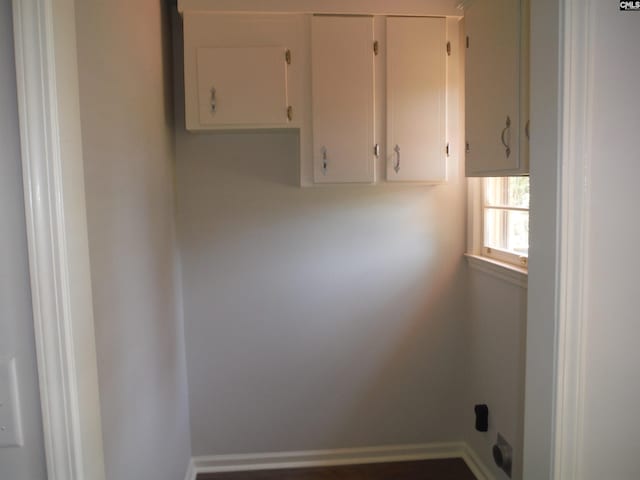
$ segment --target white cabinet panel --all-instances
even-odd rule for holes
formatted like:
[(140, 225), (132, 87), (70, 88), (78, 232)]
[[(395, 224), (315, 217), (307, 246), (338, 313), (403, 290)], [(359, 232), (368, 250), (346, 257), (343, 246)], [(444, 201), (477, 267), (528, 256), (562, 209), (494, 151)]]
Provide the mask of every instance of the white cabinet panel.
[[(308, 40), (309, 18), (303, 15), (287, 14), (249, 14), (185, 12), (183, 17), (184, 41), (185, 124), (188, 130), (195, 131), (200, 130), (296, 128), (301, 129), (301, 148), (308, 157), (311, 151), (308, 135), (310, 83), (308, 56)], [(291, 63), (287, 62), (286, 51), (290, 51)], [(290, 120), (287, 112), (288, 106), (292, 107)]]
[(446, 165), (446, 22), (446, 18), (400, 17), (388, 17), (387, 25), (387, 181), (413, 181), (438, 183), (446, 181), (447, 172)]
[(247, 124), (270, 126), (287, 123), (287, 66), (284, 47), (254, 47), (252, 48), (198, 48), (197, 54), (198, 97), (199, 117), (201, 125), (225, 125), (230, 127)]
[(359, 182), (370, 183), (375, 181), (374, 128), (374, 86), (373, 17), (314, 16), (312, 20), (312, 101), (314, 182), (319, 183), (352, 183)]
[(466, 176), (493, 176), (528, 173), (527, 144), (521, 149), (521, 142), (526, 140), (525, 132), (527, 99), (526, 82), (528, 58), (523, 48), (526, 44), (526, 16), (523, 7), (525, 3), (517, 0), (476, 0), (465, 10), (465, 24), (468, 41), (466, 52), (466, 141), (468, 145), (466, 157)]

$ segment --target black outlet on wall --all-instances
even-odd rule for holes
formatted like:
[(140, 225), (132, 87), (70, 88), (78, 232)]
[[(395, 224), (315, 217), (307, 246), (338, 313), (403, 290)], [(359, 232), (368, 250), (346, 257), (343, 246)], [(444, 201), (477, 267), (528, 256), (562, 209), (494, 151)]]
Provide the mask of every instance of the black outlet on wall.
[(488, 432), (488, 424), (489, 410), (487, 404), (478, 404), (474, 406), (475, 416), (475, 430), (482, 432)]

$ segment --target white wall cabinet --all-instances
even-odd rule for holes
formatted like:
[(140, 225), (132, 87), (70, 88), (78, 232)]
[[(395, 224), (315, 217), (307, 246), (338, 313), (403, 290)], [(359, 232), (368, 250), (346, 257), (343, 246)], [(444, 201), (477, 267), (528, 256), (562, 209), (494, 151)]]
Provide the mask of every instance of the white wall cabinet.
[(374, 48), (373, 17), (313, 16), (312, 21), (312, 106), (314, 183), (371, 183), (375, 182), (374, 125)]
[(231, 48), (197, 48), (197, 70), (199, 123), (203, 126), (241, 126), (247, 124), (266, 127), (282, 125), (288, 123), (287, 68), (288, 49), (282, 47), (235, 47)]
[(475, 0), (465, 9), (465, 25), (467, 36), (465, 88), (466, 102), (466, 176), (497, 176), (527, 174), (529, 170), (528, 152), (528, 3), (524, 0)]
[(306, 20), (304, 15), (258, 14), (214, 14), (199, 12), (184, 12), (185, 115), (187, 130), (300, 128), (305, 114), (305, 93), (303, 85), (308, 80), (304, 73), (309, 64), (304, 62), (308, 56), (307, 47), (305, 43)]
[(410, 181), (430, 183), (440, 183), (446, 181), (447, 174), (446, 143), (446, 62), (447, 57), (446, 18), (412, 17), (390, 17), (386, 19), (387, 79), (387, 181)]
[[(443, 183), (447, 178), (447, 144), (455, 162), (459, 148), (459, 65), (460, 60), (458, 18), (417, 16), (323, 15), (304, 13), (232, 13), (187, 10), (183, 12), (184, 40), (185, 123), (188, 131), (278, 129), (295, 129), (299, 132), (301, 185), (394, 182)], [(456, 46), (452, 56), (447, 56), (447, 39)]]

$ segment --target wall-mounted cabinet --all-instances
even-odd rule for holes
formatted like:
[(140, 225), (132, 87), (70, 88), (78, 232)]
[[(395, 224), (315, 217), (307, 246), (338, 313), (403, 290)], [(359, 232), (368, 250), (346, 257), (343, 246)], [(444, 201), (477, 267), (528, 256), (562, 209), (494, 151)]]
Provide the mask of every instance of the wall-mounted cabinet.
[(498, 176), (527, 174), (529, 170), (528, 151), (529, 118), (528, 57), (528, 2), (524, 0), (474, 0), (465, 10), (465, 25), (467, 38), (465, 81), (466, 123), (466, 176)]
[(417, 16), (323, 15), (304, 13), (225, 13), (187, 10), (183, 12), (184, 44), (185, 119), (189, 131), (277, 129), (295, 129), (299, 132), (301, 185), (323, 184), (396, 182), (443, 183), (447, 178), (447, 142), (453, 142), (450, 150), (458, 151), (455, 144), (458, 130), (458, 61), (461, 57), (459, 47), (447, 57), (447, 40), (458, 45), (458, 26), (456, 18)]
[(421, 17), (390, 17), (386, 19), (387, 79), (387, 181), (412, 181), (432, 183), (440, 183), (446, 181), (447, 174), (446, 155), (446, 64), (447, 54), (446, 19)]
[(300, 61), (307, 53), (300, 39), (304, 34), (304, 17), (298, 15), (222, 14), (184, 13), (185, 109), (187, 130), (289, 128), (298, 128), (303, 102), (301, 71), (303, 67)]
[[(241, 126), (246, 124), (270, 126), (282, 125), (288, 123), (287, 68), (288, 49), (282, 47), (236, 47), (232, 48), (197, 48), (197, 67), (199, 123), (203, 126)], [(259, 77), (255, 75), (256, 70), (260, 72)]]
[(314, 183), (371, 183), (375, 181), (374, 126), (374, 38), (372, 17), (314, 16), (312, 20), (312, 108)]

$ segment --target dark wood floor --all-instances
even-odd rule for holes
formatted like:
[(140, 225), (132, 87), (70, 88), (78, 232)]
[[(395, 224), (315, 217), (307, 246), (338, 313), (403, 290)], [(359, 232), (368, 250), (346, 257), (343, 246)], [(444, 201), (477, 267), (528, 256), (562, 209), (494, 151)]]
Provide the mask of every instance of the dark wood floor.
[(355, 465), (288, 469), (200, 474), (197, 480), (477, 480), (462, 459), (443, 459), (435, 460), (384, 463), (361, 465)]

